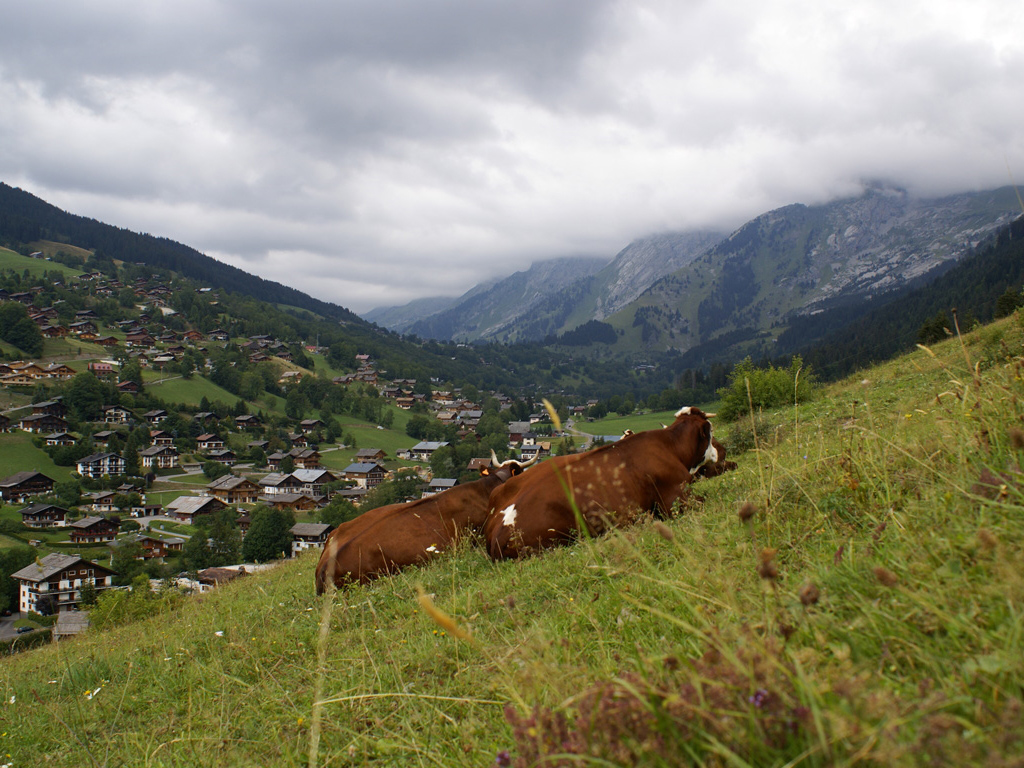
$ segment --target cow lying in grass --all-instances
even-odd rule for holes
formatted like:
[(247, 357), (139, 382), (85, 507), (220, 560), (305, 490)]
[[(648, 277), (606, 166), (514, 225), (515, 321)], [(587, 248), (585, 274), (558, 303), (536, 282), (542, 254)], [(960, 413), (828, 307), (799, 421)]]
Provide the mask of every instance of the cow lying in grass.
[(585, 453), (554, 458), (497, 487), (490, 495), (490, 512), (484, 524), (484, 538), (492, 559), (514, 558), (535, 550), (574, 540), (584, 527), (591, 536), (630, 522), (640, 513), (650, 511), (668, 512), (675, 501), (682, 498), (697, 473), (707, 465), (718, 475), (719, 456), (708, 416), (698, 409), (687, 407), (677, 412), (675, 421), (667, 427), (627, 435), (620, 440)]
[(491, 492), (508, 479), (520, 474), (529, 464), (510, 460), (500, 464), (493, 458), (494, 467), (481, 469), (482, 477), (478, 480), (451, 488), (437, 495), (406, 503), (390, 505), (371, 510), (335, 529), (326, 542), (315, 572), (316, 594), (322, 594), (332, 582), (336, 587), (351, 582), (365, 583), (377, 577), (416, 563), (422, 563), (454, 544), (461, 534), (480, 529), (489, 511), (488, 500)]

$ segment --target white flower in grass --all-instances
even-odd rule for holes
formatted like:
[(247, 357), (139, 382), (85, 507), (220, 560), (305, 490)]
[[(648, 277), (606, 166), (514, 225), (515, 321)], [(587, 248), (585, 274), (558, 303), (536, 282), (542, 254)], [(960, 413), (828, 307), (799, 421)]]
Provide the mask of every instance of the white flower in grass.
[(214, 632), (214, 634), (218, 637), (222, 637), (224, 636), (224, 632), (223, 630), (219, 630)]
[(433, 544), (425, 550), (429, 553), (435, 553), (439, 552), (439, 551), (436, 545)]

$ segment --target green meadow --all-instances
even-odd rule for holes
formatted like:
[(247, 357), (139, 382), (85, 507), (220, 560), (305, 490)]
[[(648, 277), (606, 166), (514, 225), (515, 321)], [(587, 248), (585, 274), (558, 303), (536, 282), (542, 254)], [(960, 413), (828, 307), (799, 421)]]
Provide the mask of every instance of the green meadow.
[(312, 587), (317, 552), (244, 578), (153, 617), (13, 656), (3, 662), (4, 750), (12, 765), (634, 766), (1020, 765), (1024, 757), (1024, 408), (1021, 315), (821, 388), (810, 402), (714, 425), (739, 467), (733, 472), (695, 484), (690, 500), (666, 521), (646, 519), (627, 529), (515, 562), (491, 562), (477, 542), (468, 540), (425, 566), (317, 598)]

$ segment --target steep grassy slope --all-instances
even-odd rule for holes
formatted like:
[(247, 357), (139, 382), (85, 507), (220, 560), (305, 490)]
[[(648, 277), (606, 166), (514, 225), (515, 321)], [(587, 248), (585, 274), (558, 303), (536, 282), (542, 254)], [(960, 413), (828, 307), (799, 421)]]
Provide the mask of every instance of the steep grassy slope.
[[(220, 766), (225, 765), (532, 765), (539, 755), (587, 752), (543, 765), (791, 765), (1018, 764), (1024, 755), (1021, 681), (1024, 677), (1024, 547), (1022, 325), (1021, 315), (974, 333), (963, 347), (954, 339), (829, 387), (815, 401), (757, 417), (756, 438), (748, 420), (716, 430), (727, 444), (757, 446), (737, 457), (739, 469), (697, 487), (704, 497), (667, 522), (645, 522), (618, 534), (522, 561), (493, 564), (473, 545), (440, 556), (432, 565), (318, 600), (311, 589), (315, 553), (236, 582), (161, 616), (6, 659), (2, 684), (5, 749), (14, 765)], [(419, 586), (443, 613), (432, 616), (416, 598)]]

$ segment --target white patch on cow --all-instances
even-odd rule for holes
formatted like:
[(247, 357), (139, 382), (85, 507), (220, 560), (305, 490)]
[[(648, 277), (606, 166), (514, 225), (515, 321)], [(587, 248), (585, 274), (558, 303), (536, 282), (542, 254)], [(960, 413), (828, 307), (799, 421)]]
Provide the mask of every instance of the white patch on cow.
[(514, 525), (517, 515), (517, 510), (514, 503), (513, 503), (500, 512), (503, 518), (503, 525), (511, 527)]
[(691, 413), (691, 406), (683, 406), (680, 410), (676, 412), (675, 417), (677, 418), (683, 415), (687, 415)]
[(714, 447), (713, 440), (709, 439), (709, 444), (705, 452), (703, 459), (690, 470), (691, 475), (695, 474), (700, 468), (706, 464), (715, 464), (718, 460), (718, 453), (716, 448)]

